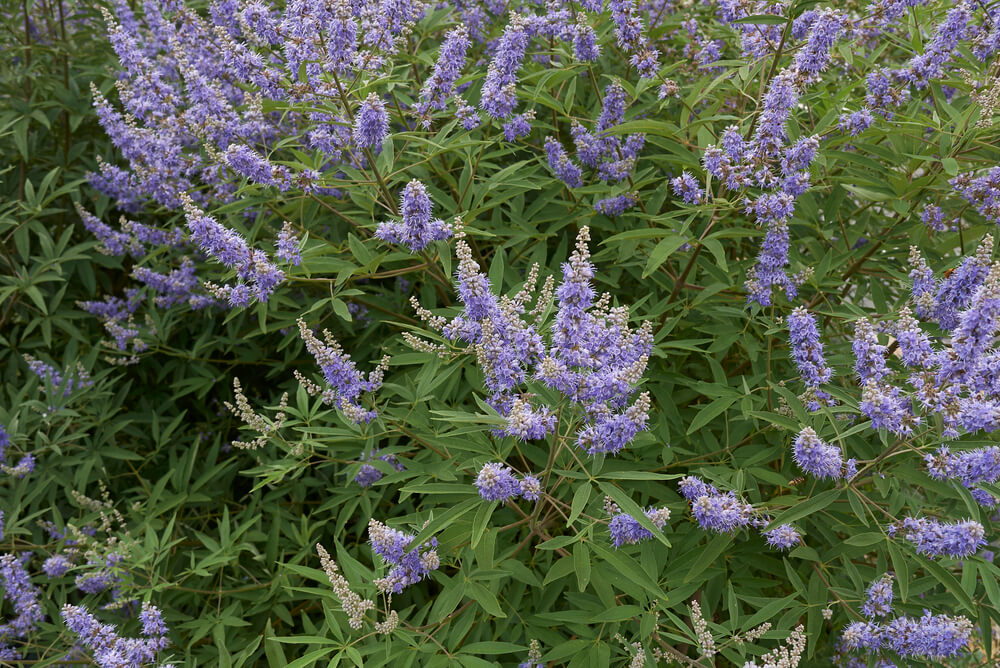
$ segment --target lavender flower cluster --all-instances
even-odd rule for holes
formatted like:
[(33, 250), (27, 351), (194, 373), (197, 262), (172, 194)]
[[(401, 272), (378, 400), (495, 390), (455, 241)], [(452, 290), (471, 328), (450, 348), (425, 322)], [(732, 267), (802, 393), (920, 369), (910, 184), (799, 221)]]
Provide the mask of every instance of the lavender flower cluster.
[(869, 620), (853, 622), (842, 631), (842, 642), (846, 650), (864, 650), (871, 654), (880, 654), (885, 651), (890, 651), (905, 659), (941, 660), (958, 655), (965, 649), (971, 637), (973, 626), (971, 621), (964, 617), (953, 617), (945, 615), (934, 615), (927, 609), (920, 618), (900, 616), (881, 623), (872, 620), (889, 616), (892, 612), (893, 590), (893, 575), (887, 573), (872, 583), (861, 611)]
[(372, 550), (392, 566), (387, 575), (376, 580), (375, 584), (382, 593), (400, 593), (405, 588), (426, 578), (439, 567), (440, 561), (436, 551), (437, 539), (433, 538), (428, 542), (415, 549), (409, 549), (415, 537), (389, 527), (373, 519), (368, 524), (369, 540)]
[(608, 294), (598, 300), (591, 282), (594, 272), (588, 246), (589, 228), (580, 228), (575, 251), (563, 266), (563, 282), (555, 289), (556, 311), (547, 347), (539, 326), (553, 296), (553, 282), (546, 281), (528, 318), (523, 317), (537, 282), (537, 267), (532, 269), (523, 288), (513, 297), (494, 296), (488, 277), (481, 272), (466, 241), (458, 240), (457, 288), (465, 310), (449, 322), (420, 309), (428, 323), (450, 338), (466, 342), (474, 351), (490, 392), (489, 403), (508, 420), (502, 433), (522, 439), (542, 439), (556, 427), (551, 408), (531, 405), (519, 388), (533, 378), (558, 391), (582, 412), (582, 423), (576, 435), (577, 445), (591, 454), (615, 454), (624, 448), (647, 424), (650, 399), (644, 392), (629, 404), (648, 362), (652, 341), (648, 322), (634, 330), (629, 326), (627, 307), (611, 307)]
[(480, 469), (474, 483), (483, 499), (490, 501), (506, 501), (519, 496), (529, 501), (537, 501), (542, 491), (541, 481), (536, 477), (531, 475), (523, 475), (519, 481), (511, 468), (499, 463), (487, 463)]

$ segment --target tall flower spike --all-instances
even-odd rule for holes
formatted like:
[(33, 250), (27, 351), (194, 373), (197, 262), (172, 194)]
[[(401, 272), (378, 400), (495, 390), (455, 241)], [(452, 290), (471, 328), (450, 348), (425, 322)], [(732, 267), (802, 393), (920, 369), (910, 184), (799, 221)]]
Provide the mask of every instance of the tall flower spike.
[(878, 342), (877, 334), (871, 322), (866, 318), (862, 318), (855, 323), (855, 333), (852, 348), (856, 359), (855, 370), (862, 384), (870, 381), (879, 381), (891, 372), (886, 365), (885, 353), (886, 347)]
[(447, 34), (441, 47), (438, 59), (431, 74), (425, 82), (420, 92), (419, 101), (415, 108), (419, 114), (425, 115), (434, 110), (440, 111), (444, 109), (448, 100), (453, 93), (454, 85), (460, 76), (465, 62), (467, 50), (471, 44), (468, 35), (468, 31), (465, 25), (459, 25)]
[(299, 380), (310, 394), (319, 394), (325, 403), (337, 407), (354, 423), (369, 422), (377, 416), (375, 410), (366, 410), (360, 406), (359, 397), (362, 392), (375, 392), (381, 385), (384, 372), (388, 365), (388, 357), (384, 357), (378, 367), (365, 379), (357, 369), (355, 364), (328, 331), (324, 331), (326, 343), (321, 342), (300, 317), (297, 321), (301, 338), (319, 366), (328, 386), (324, 391), (299, 375)]
[(793, 310), (787, 319), (792, 356), (805, 384), (809, 387), (814, 388), (829, 381), (833, 371), (827, 365), (815, 318), (800, 306)]
[(420, 181), (413, 179), (405, 187), (400, 198), (400, 209), (402, 216), (402, 222), (384, 222), (379, 224), (375, 234), (378, 238), (391, 243), (403, 243), (413, 252), (419, 252), (432, 242), (446, 239), (452, 235), (452, 230), (449, 224), (439, 219), (431, 218), (432, 204), (426, 188)]
[(493, 59), (489, 65), (481, 93), (480, 106), (486, 113), (496, 119), (507, 119), (512, 113), (517, 103), (515, 86), (517, 82), (517, 73), (520, 68), (527, 49), (529, 39), (526, 18), (512, 12), (507, 26), (503, 34), (498, 40)]
[(357, 630), (363, 626), (365, 614), (375, 608), (374, 601), (363, 599), (351, 590), (349, 582), (339, 571), (338, 567), (322, 544), (317, 543), (316, 547), (322, 568), (330, 581), (335, 594), (340, 601), (344, 612), (348, 615), (350, 628)]
[(389, 122), (388, 115), (385, 105), (376, 93), (370, 93), (361, 106), (355, 118), (354, 132), (353, 134), (355, 142), (362, 148), (371, 148), (379, 150), (389, 131)]

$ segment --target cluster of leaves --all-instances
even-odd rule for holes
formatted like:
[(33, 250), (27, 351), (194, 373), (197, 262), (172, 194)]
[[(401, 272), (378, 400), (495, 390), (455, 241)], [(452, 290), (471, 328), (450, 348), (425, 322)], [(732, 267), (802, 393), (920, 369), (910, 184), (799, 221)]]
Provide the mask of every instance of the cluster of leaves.
[[(727, 191), (703, 169), (703, 156), (730, 125), (752, 138), (773, 80), (807, 47), (794, 26), (819, 3), (642, 3), (634, 10), (662, 61), (654, 76), (639, 76), (618, 29), (624, 2), (587, 14), (578, 2), (509, 6), (524, 15), (567, 13), (592, 23), (602, 52), (595, 61), (580, 60), (563, 33), (532, 36), (514, 88), (529, 131), (511, 140), (494, 117), (468, 131), (450, 107), (421, 115), (413, 110), (448, 31), (473, 17), (469, 54), (455, 90), (472, 104), (479, 99), (499, 37), (517, 21), (470, 3), (424, 7), (400, 30), (383, 66), (341, 78), (305, 63), (288, 72), (283, 40), (247, 39), (280, 97), (233, 77), (224, 85), (247, 94), (233, 110), (272, 130), (241, 141), (290, 175), (318, 174), (322, 187), (285, 186), (252, 176), (204, 133), (187, 132), (184, 154), (216, 170), (217, 181), (186, 180), (200, 208), (268, 254), (286, 220), (300, 240), (301, 257), (267, 299), (233, 309), (222, 296), (206, 308), (158, 303), (147, 285), (128, 348), (109, 343), (101, 322), (76, 304), (133, 289), (137, 267), (167, 273), (195, 259), (199, 281), (235, 285), (245, 279), (190, 243), (116, 258), (83, 227), (75, 203), (113, 226), (122, 213), (153, 227), (185, 230), (191, 212), (147, 192), (127, 201), (110, 196), (97, 159), (127, 168), (91, 110), (90, 84), (117, 106), (115, 81), (140, 80), (112, 51), (104, 18), (85, 3), (26, 1), (3, 16), (5, 55), (0, 64), (0, 143), (7, 162), (0, 213), (0, 353), (4, 385), (0, 415), (15, 452), (34, 454), (35, 471), (2, 480), (3, 552), (24, 555), (48, 618), (29, 636), (6, 640), (42, 665), (65, 659), (75, 639), (59, 619), (62, 604), (81, 604), (137, 629), (131, 600), (150, 600), (163, 610), (173, 644), (162, 656), (189, 665), (511, 666), (529, 658), (542, 665), (744, 665), (805, 628), (804, 663), (866, 660), (841, 654), (841, 630), (862, 616), (866, 587), (888, 570), (896, 574), (899, 613), (966, 615), (977, 625), (969, 648), (945, 665), (995, 665), (994, 624), (1000, 624), (998, 571), (988, 551), (963, 560), (929, 558), (888, 528), (905, 515), (977, 520), (993, 543), (992, 514), (958, 481), (932, 479), (923, 458), (948, 443), (955, 451), (990, 445), (988, 433), (946, 438), (939, 418), (901, 436), (875, 428), (863, 413), (850, 340), (859, 317), (892, 321), (911, 296), (910, 245), (916, 245), (938, 273), (957, 267), (996, 223), (956, 194), (949, 179), (996, 165), (1000, 152), (992, 117), (999, 60), (974, 53), (1000, 19), (990, 2), (969, 10), (981, 32), (958, 43), (944, 72), (854, 137), (838, 121), (866, 104), (867, 77), (882, 66), (902, 67), (928, 47), (949, 3), (830, 3), (858, 26), (890, 5), (913, 5), (875, 35), (858, 28), (831, 48), (831, 63), (802, 89), (785, 126), (789, 142), (819, 136), (808, 186), (787, 221), (791, 245), (789, 272), (805, 270), (796, 295), (760, 306), (743, 289), (765, 233), (746, 209), (759, 190)], [(426, 325), (409, 300), (448, 318), (461, 314), (454, 240), (436, 241), (417, 252), (375, 236), (380, 222), (398, 219), (397, 198), (414, 178), (425, 185), (438, 218), (459, 218), (471, 253), (498, 295), (515, 295), (536, 263), (558, 284), (580, 229), (590, 228), (594, 287), (653, 329), (652, 351), (640, 389), (652, 399), (647, 426), (618, 455), (589, 454), (575, 442), (582, 415), (552, 387), (530, 377), (519, 389), (558, 416), (554, 433), (526, 442), (500, 432), (509, 422), (489, 392), (481, 355)], [(382, 388), (363, 399), (375, 420), (357, 425), (295, 380), (320, 377), (296, 326), (301, 317), (310, 329), (328, 328), (362, 370), (390, 355)], [(620, 86), (628, 109), (604, 138), (646, 137), (625, 177), (567, 185), (545, 151), (549, 136), (573, 153), (573, 124), (594, 129), (611, 85)], [(711, 533), (696, 523), (676, 483), (693, 474), (753, 505), (767, 528), (794, 524), (802, 542), (783, 554), (753, 530)], [(426, 579), (386, 598), (375, 585), (388, 566), (368, 545), (371, 519), (413, 535), (412, 548), (434, 542), (440, 564)], [(802, 305), (818, 318), (833, 379), (822, 388), (834, 401), (812, 402), (789, 352), (787, 316)], [(122, 552), (116, 592), (84, 593), (77, 582), (102, 564), (82, 559), (60, 578), (40, 575), (43, 559), (66, 551), (70, 527), (97, 527), (90, 549)], [(861, 473), (846, 480), (819, 480), (797, 467), (791, 443), (807, 425), (857, 463)], [(539, 501), (487, 502), (472, 482), (487, 462), (502, 462), (542, 481)], [(351, 629), (343, 598), (316, 554), (323, 544), (353, 591), (378, 601), (367, 622), (399, 616), (390, 634)], [(351, 144), (352, 119), (372, 92), (385, 103), (390, 134), (374, 148)], [(146, 2), (136, 15), (171, 14), (188, 29), (223, 13), (224, 4)], [(94, 380), (72, 388), (31, 374), (25, 353), (72, 374), (79, 362)], [(614, 547), (608, 505), (635, 518), (652, 539)], [(286, 6), (235, 2), (248, 32), (283, 16)], [(337, 157), (309, 142), (318, 127), (348, 135)], [(196, 60), (176, 67), (177, 89), (194, 98)], [(636, 205), (611, 218), (595, 203), (624, 194)], [(696, 176), (699, 195), (684, 197), (669, 181), (686, 171)], [(950, 222), (936, 230), (921, 219), (927, 206), (942, 206)], [(110, 31), (131, 30), (127, 5), (118, 3)], [(539, 309), (539, 331), (552, 329), (557, 305)], [(662, 528), (643, 514), (649, 506), (672, 511)], [(366, 488), (355, 481), (365, 466), (382, 474)], [(157, 63), (180, 43), (144, 52)], [(421, 337), (429, 351), (408, 346), (402, 333)], [(924, 329), (944, 341), (949, 332), (927, 322)], [(987, 481), (979, 490), (1000, 497), (1000, 488)]]

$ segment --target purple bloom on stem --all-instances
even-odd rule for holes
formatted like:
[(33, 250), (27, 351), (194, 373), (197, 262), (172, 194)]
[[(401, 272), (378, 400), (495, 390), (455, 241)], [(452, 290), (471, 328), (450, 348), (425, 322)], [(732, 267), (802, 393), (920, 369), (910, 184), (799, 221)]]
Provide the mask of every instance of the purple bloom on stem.
[(0, 555), (0, 580), (3, 584), (5, 598), (11, 603), (16, 616), (0, 627), (0, 638), (23, 638), (33, 631), (38, 623), (44, 620), (45, 616), (39, 600), (39, 590), (31, 583), (30, 578), (20, 559), (11, 554)]
[[(612, 542), (616, 549), (624, 545), (635, 544), (653, 538), (653, 533), (641, 525), (635, 518), (628, 514), (619, 512), (614, 514), (608, 525)], [(658, 529), (663, 529), (670, 517), (670, 510), (666, 508), (650, 508), (643, 512), (651, 523)]]
[(947, 556), (954, 558), (964, 558), (974, 555), (980, 547), (986, 544), (984, 528), (981, 524), (972, 520), (965, 520), (953, 523), (947, 523), (927, 517), (915, 518), (910, 517), (903, 520), (904, 537), (914, 545), (918, 552), (932, 557)]
[(824, 443), (811, 427), (804, 427), (794, 442), (793, 455), (798, 466), (804, 471), (810, 473), (818, 478), (840, 478), (843, 460), (840, 448)]
[(787, 524), (782, 524), (769, 531), (762, 533), (766, 539), (768, 546), (780, 550), (787, 550), (801, 543), (801, 536), (795, 528)]
[(534, 109), (517, 115), (508, 122), (503, 125), (503, 130), (506, 141), (513, 142), (520, 138), (526, 137), (531, 132), (531, 122), (535, 117)]
[(697, 204), (701, 201), (702, 195), (702, 186), (689, 172), (685, 171), (679, 176), (671, 179), (671, 186), (675, 194), (683, 199), (687, 204)]
[(300, 265), (301, 259), (301, 254), (299, 248), (300, 241), (296, 235), (291, 223), (286, 221), (283, 226), (276, 239), (275, 244), (277, 249), (275, 255), (279, 258), (296, 266)]
[(839, 124), (840, 128), (851, 136), (858, 136), (872, 125), (874, 121), (871, 111), (866, 107), (858, 111), (844, 114), (840, 116)]
[(745, 503), (732, 492), (722, 494), (713, 486), (705, 483), (695, 476), (689, 476), (681, 480), (680, 487), (681, 494), (690, 501), (692, 513), (702, 528), (721, 533), (730, 533), (749, 525), (754, 518), (755, 512), (752, 505)]
[(609, 198), (602, 199), (595, 203), (595, 210), (598, 212), (610, 217), (615, 217), (623, 213), (637, 204), (637, 197), (630, 193)]
[(867, 598), (862, 607), (862, 613), (868, 618), (884, 617), (890, 614), (892, 609), (893, 595), (893, 583), (894, 577), (892, 573), (887, 573), (872, 583), (867, 592)]
[(404, 189), (401, 198), (400, 210), (403, 222), (384, 222), (379, 224), (375, 236), (388, 242), (405, 244), (412, 252), (418, 252), (434, 241), (447, 239), (452, 233), (451, 227), (442, 220), (431, 218), (432, 203), (425, 187), (420, 181), (415, 179), (410, 181)]
[(571, 161), (562, 145), (554, 137), (546, 137), (545, 146), (548, 159), (548, 164), (558, 178), (564, 182), (569, 187), (574, 188), (582, 186), (582, 173), (580, 168)]
[(42, 566), (42, 570), (49, 579), (60, 577), (70, 569), (72, 565), (66, 557), (62, 555), (54, 555), (45, 560)]
[(470, 44), (467, 28), (463, 25), (459, 25), (447, 34), (441, 48), (437, 61), (431, 74), (424, 83), (419, 96), (420, 102), (414, 107), (419, 114), (426, 114), (433, 110), (443, 110), (449, 97), (453, 94), (454, 85), (460, 76)]
[(499, 39), (482, 88), (480, 103), (480, 107), (493, 118), (504, 119), (511, 115), (516, 104), (516, 91), (517, 73), (520, 68), (526, 52), (529, 39), (525, 17), (511, 13), (510, 21), (503, 34)]
[(886, 347), (878, 342), (877, 334), (871, 322), (864, 317), (855, 322), (855, 332), (852, 347), (856, 360), (855, 369), (862, 385), (870, 380), (878, 381), (891, 373), (886, 364), (885, 353)]
[(429, 577), (431, 571), (435, 570), (441, 565), (436, 551), (437, 539), (433, 538), (416, 549), (406, 552), (415, 537), (389, 527), (371, 518), (368, 526), (370, 543), (373, 550), (388, 563), (394, 565), (386, 577), (377, 579), (375, 583), (381, 592), (401, 593), (404, 588)]
[(355, 141), (361, 148), (369, 148), (380, 149), (383, 142), (388, 135), (389, 127), (388, 113), (384, 104), (376, 93), (370, 93), (356, 115), (353, 136)]
[(832, 371), (826, 362), (822, 343), (820, 339), (815, 317), (808, 313), (805, 308), (800, 306), (794, 309), (787, 319), (792, 356), (805, 384), (810, 388), (814, 388), (830, 380)]
[(520, 484), (510, 468), (499, 463), (487, 463), (482, 468), (476, 478), (475, 483), (482, 498), (489, 501), (504, 501), (519, 496), (521, 492)]

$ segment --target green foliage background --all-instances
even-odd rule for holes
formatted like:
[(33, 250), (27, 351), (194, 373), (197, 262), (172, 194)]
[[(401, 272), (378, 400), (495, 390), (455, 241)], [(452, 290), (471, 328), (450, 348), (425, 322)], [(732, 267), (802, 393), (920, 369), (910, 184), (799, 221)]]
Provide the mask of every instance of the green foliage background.
[[(99, 323), (74, 305), (128, 284), (129, 264), (100, 254), (72, 208), (79, 201), (109, 221), (118, 214), (86, 184), (84, 173), (115, 154), (91, 112), (90, 82), (112, 95), (116, 64), (96, 11), (71, 34), (27, 42), (17, 12), (6, 13), (0, 75), (0, 155), (4, 155), (0, 207), (0, 421), (39, 462), (34, 475), (0, 485), (7, 526), (0, 550), (45, 555), (59, 548), (35, 522), (91, 521), (96, 515), (72, 500), (72, 490), (98, 498), (101, 483), (126, 520), (118, 536), (130, 545), (128, 590), (164, 608), (177, 664), (192, 665), (510, 666), (524, 659), (530, 638), (541, 641), (545, 665), (627, 665), (632, 656), (616, 634), (651, 651), (660, 642), (699, 662), (687, 605), (696, 597), (720, 639), (770, 620), (773, 628), (754, 644), (726, 643), (713, 665), (740, 665), (803, 624), (808, 635), (807, 665), (826, 665), (839, 629), (854, 618), (868, 583), (887, 569), (897, 573), (902, 609), (966, 614), (985, 630), (1000, 620), (999, 569), (984, 557), (935, 563), (885, 535), (887, 516), (930, 509), (945, 517), (973, 517), (995, 536), (989, 517), (961, 486), (930, 480), (919, 456), (943, 442), (933, 424), (904, 443), (836, 415), (858, 413), (849, 342), (852, 321), (862, 315), (894, 313), (907, 299), (908, 246), (917, 243), (938, 271), (954, 267), (992, 227), (964, 209), (965, 230), (929, 236), (918, 215), (923, 206), (949, 196), (949, 176), (998, 163), (996, 127), (977, 127), (981, 109), (962, 86), (949, 102), (940, 85), (857, 139), (836, 130), (839, 114), (861, 96), (872, 65), (919, 50), (920, 27), (943, 12), (930, 6), (911, 15), (913, 43), (889, 40), (867, 53), (840, 47), (837, 72), (806, 91), (789, 127), (791, 136), (821, 135), (811, 190), (799, 198), (791, 225), (793, 268), (815, 270), (800, 297), (819, 318), (836, 379), (830, 388), (840, 405), (810, 414), (802, 405), (783, 320), (793, 306), (747, 307), (742, 285), (762, 234), (720, 189), (706, 205), (682, 205), (664, 176), (699, 168), (700, 155), (725, 127), (754, 113), (773, 62), (722, 61), (722, 73), (693, 73), (682, 59), (661, 72), (684, 80), (679, 99), (658, 100), (654, 82), (577, 64), (558, 69), (527, 63), (518, 88), (519, 99), (537, 110), (536, 133), (567, 137), (570, 119), (591, 120), (601, 108), (596, 88), (618, 78), (634, 101), (617, 133), (645, 132), (648, 144), (631, 182), (617, 190), (602, 183), (570, 191), (550, 174), (539, 141), (503, 142), (495, 129), (470, 135), (448, 121), (429, 131), (398, 131), (376, 161), (384, 187), (357, 172), (345, 175), (346, 199), (312, 198), (243, 183), (239, 200), (209, 213), (252, 238), (267, 239), (287, 219), (308, 235), (302, 264), (268, 304), (230, 312), (151, 311), (150, 348), (133, 367), (110, 364)], [(416, 257), (371, 238), (384, 206), (413, 177), (428, 184), (437, 215), (464, 219), (476, 254), (496, 290), (516, 292), (532, 262), (557, 275), (579, 227), (591, 226), (597, 288), (632, 308), (633, 322), (654, 322), (655, 350), (643, 387), (654, 399), (650, 427), (618, 458), (588, 458), (554, 441), (520, 443), (490, 435), (502, 419), (487, 408), (475, 357), (456, 351), (446, 359), (404, 347), (401, 331), (426, 332), (406, 301), (411, 293), (435, 312), (455, 314), (454, 260), (446, 243)], [(365, 542), (370, 517), (438, 542), (442, 565), (429, 581), (391, 600), (404, 623), (388, 640), (350, 631), (315, 554), (317, 541), (328, 548), (355, 589), (373, 597), (379, 562)], [(376, 422), (358, 429), (298, 389), (291, 372), (317, 376), (294, 326), (299, 317), (332, 331), (363, 370), (392, 354)], [(701, 475), (801, 529), (805, 543), (786, 555), (771, 551), (754, 534), (708, 535), (693, 522), (675, 481), (690, 472)], [(897, 451), (906, 454), (845, 484), (800, 479), (788, 443), (805, 424), (862, 461)], [(485, 503), (470, 483), (481, 465), (498, 459), (525, 471), (550, 471), (545, 511)], [(291, 393), (285, 424), (263, 449), (249, 452), (227, 447), (235, 438), (252, 438), (223, 407), (237, 376), (253, 405), (270, 418), (283, 391)], [(674, 516), (658, 539), (617, 551), (611, 547), (602, 506), (607, 495), (626, 512), (665, 504)], [(49, 620), (29, 645), (43, 665), (59, 660), (72, 641), (57, 614), (63, 602), (101, 603), (74, 590), (71, 575), (42, 585)], [(65, 366), (81, 361), (97, 382), (61, 401), (26, 371), (25, 353)], [(407, 465), (365, 490), (351, 483), (363, 454), (380, 447)], [(643, 206), (613, 220), (593, 212), (593, 200), (626, 190), (640, 192)], [(433, 50), (399, 57), (387, 84), (407, 103), (410, 66), (428, 67)], [(295, 168), (320, 166), (291, 136), (281, 158)], [(984, 633), (968, 665), (993, 665), (992, 633)], [(160, 209), (143, 214), (148, 222), (183, 224), (178, 213)], [(430, 34), (446, 14), (434, 11), (415, 31)], [(962, 70), (983, 77), (982, 64), (963, 51)], [(242, 208), (269, 210), (249, 229)], [(366, 306), (370, 323), (353, 317), (347, 304)], [(663, 19), (662, 35), (679, 28), (679, 14)]]

